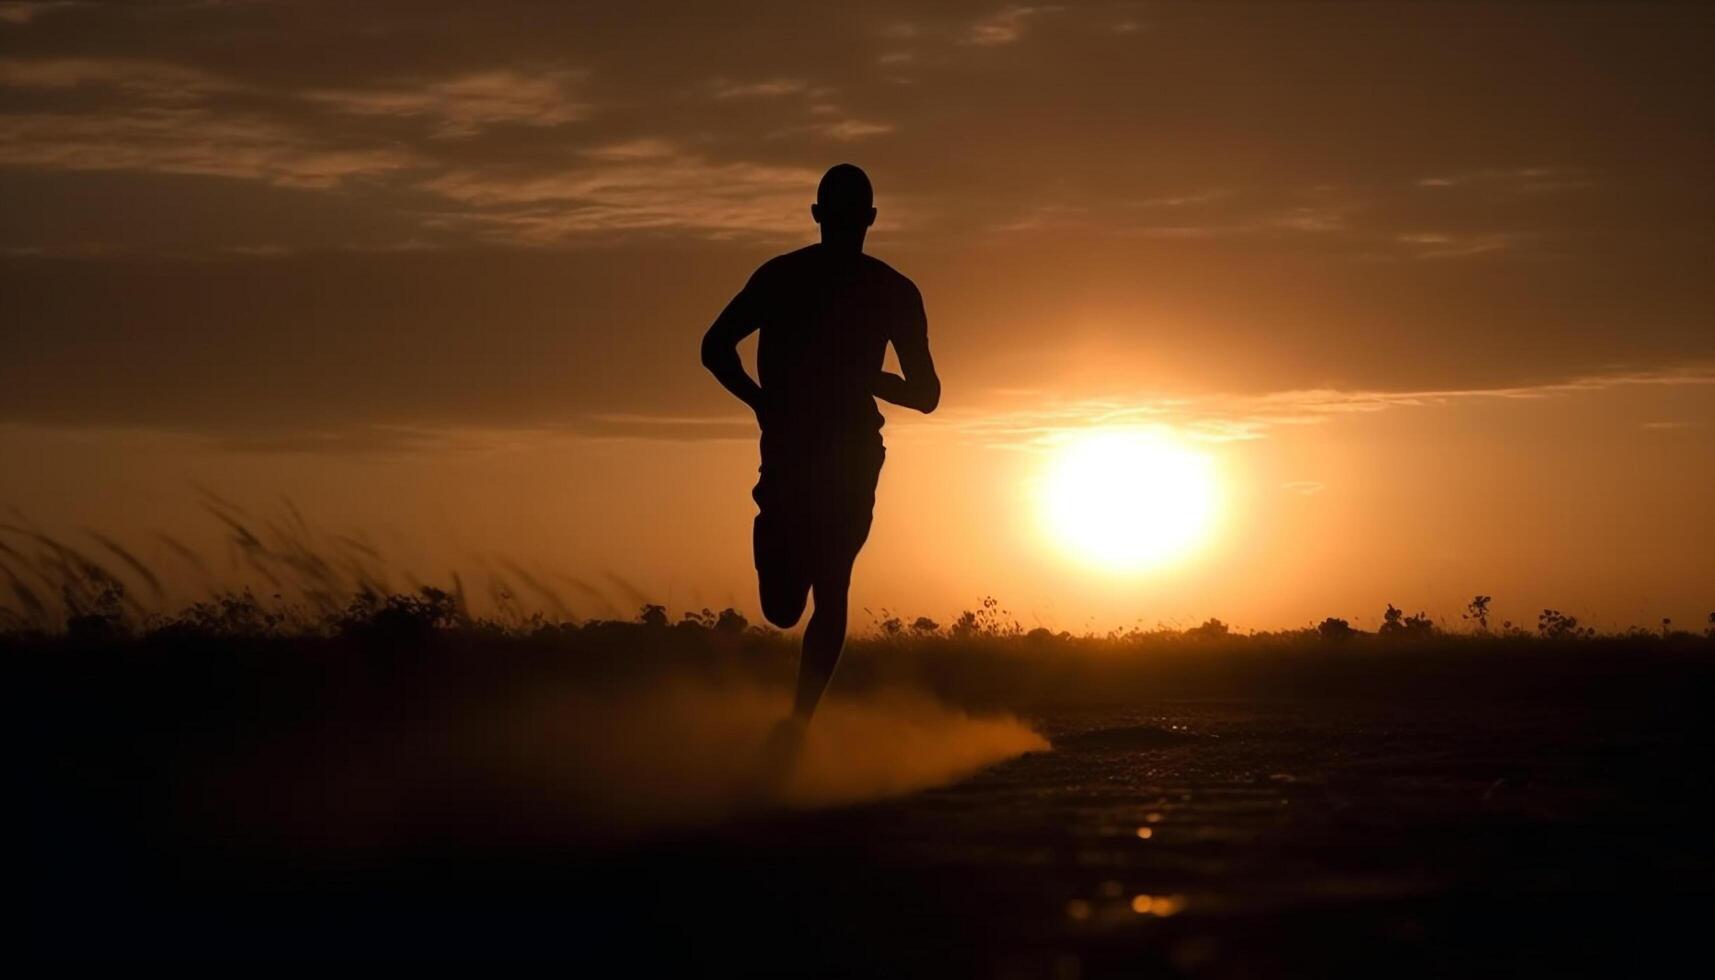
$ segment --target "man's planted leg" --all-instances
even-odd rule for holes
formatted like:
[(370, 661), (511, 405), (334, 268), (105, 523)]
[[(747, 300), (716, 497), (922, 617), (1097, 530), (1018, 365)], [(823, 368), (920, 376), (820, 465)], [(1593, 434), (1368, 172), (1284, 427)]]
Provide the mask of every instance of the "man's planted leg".
[(813, 581), (814, 609), (804, 635), (794, 715), (803, 722), (809, 722), (831, 678), (841, 653), (846, 633), (848, 595), (851, 569), (847, 562), (842, 567), (819, 574)]

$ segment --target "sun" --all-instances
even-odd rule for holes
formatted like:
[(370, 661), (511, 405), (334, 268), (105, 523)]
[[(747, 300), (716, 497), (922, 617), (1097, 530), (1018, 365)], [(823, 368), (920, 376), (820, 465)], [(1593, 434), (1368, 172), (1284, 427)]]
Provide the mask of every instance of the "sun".
[(1080, 435), (1059, 449), (1047, 474), (1044, 498), (1046, 526), (1056, 542), (1078, 559), (1112, 571), (1139, 571), (1160, 567), (1187, 557), (1209, 538), (1221, 500), (1214, 460), (1170, 436), (1150, 430), (1106, 429)]

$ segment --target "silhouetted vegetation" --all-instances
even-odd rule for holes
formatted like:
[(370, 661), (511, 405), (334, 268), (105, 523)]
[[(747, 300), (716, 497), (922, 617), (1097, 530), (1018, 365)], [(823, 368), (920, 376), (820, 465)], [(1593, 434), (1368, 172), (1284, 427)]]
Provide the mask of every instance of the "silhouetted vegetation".
[[(577, 618), (552, 583), (562, 580), (611, 607), (620, 605), (583, 580), (534, 573), (508, 562), (482, 582), (483, 612), (472, 611), (461, 576), (448, 589), (415, 582), (401, 589), (377, 549), (357, 537), (316, 532), (292, 509), (283, 520), (259, 520), (210, 495), (207, 508), (226, 527), (233, 563), (267, 583), (266, 590), (220, 588), (172, 613), (163, 610), (166, 576), (112, 539), (93, 534), (88, 549), (21, 525), (0, 525), (0, 577), (11, 593), (0, 609), (0, 651), (9, 654), (144, 653), (153, 658), (171, 651), (295, 650), (311, 655), (337, 648), (385, 652), (388, 658), (476, 656), (509, 647), (561, 655), (583, 675), (648, 673), (657, 669), (732, 672), (772, 681), (792, 676), (795, 643), (732, 608), (673, 612), (609, 575), (639, 601), (633, 618)], [(1240, 632), (1216, 617), (1186, 628), (1162, 624), (1079, 635), (1041, 625), (1028, 629), (992, 595), (944, 625), (926, 616), (909, 618), (881, 609), (870, 635), (855, 638), (836, 685), (918, 685), (958, 702), (1026, 704), (1041, 700), (1113, 699), (1175, 691), (1216, 693), (1228, 688), (1336, 691), (1414, 683), (1442, 675), (1451, 689), (1480, 676), (1488, 687), (1549, 686), (1615, 658), (1705, 658), (1715, 643), (1715, 613), (1701, 633), (1673, 629), (1671, 621), (1606, 636), (1557, 608), (1542, 610), (1533, 633), (1506, 621), (1491, 630), (1492, 596), (1478, 593), (1461, 614), (1469, 630), (1448, 632), (1423, 613), (1388, 604), (1374, 633), (1332, 616), (1300, 629)], [(163, 538), (166, 551), (212, 582), (206, 563), (179, 541)]]
[[(1614, 683), (1619, 674), (1664, 665), (1703, 670), (1715, 649), (1715, 626), (1701, 634), (1665, 627), (1602, 635), (1559, 610), (1543, 610), (1536, 630), (1449, 632), (1389, 604), (1376, 632), (1365, 632), (1334, 616), (1302, 629), (1240, 632), (1213, 617), (1189, 629), (1162, 625), (1079, 635), (1038, 626), (1027, 630), (990, 597), (943, 627), (928, 618), (880, 618), (873, 633), (852, 639), (834, 691), (911, 686), (968, 706), (1103, 703), (1158, 696), (1347, 695), (1411, 689), (1425, 697), (1563, 690), (1569, 685)], [(0, 632), (0, 654), (43, 668), (62, 657), (70, 670), (115, 663), (150, 664), (166, 684), (176, 656), (193, 665), (210, 657), (251, 658), (256, 671), (275, 672), (293, 657), (305, 660), (294, 672), (327, 668), (334, 656), (379, 657), (402, 683), (419, 684), (463, 661), (459, 670), (535, 671), (542, 675), (593, 678), (727, 676), (785, 685), (795, 669), (795, 638), (751, 623), (737, 609), (684, 611), (675, 622), (662, 604), (643, 604), (633, 618), (576, 620), (508, 610), (497, 616), (471, 615), (456, 593), (424, 585), (413, 592), (359, 592), (327, 614), (244, 590), (221, 593), (171, 615), (131, 613), (122, 597), (76, 608), (58, 629), (41, 629), (15, 620)]]
[(1545, 639), (1585, 639), (1592, 638), (1597, 634), (1593, 627), (1582, 626), (1575, 617), (1554, 609), (1545, 609), (1538, 617), (1537, 631)]
[(1384, 614), (1383, 622), (1379, 630), (1380, 635), (1391, 637), (1424, 637), (1432, 635), (1437, 631), (1434, 624), (1423, 611), (1411, 616), (1405, 616), (1402, 611), (1389, 603)]
[(1329, 617), (1321, 622), (1316, 629), (1318, 637), (1325, 641), (1332, 642), (1345, 641), (1356, 635), (1357, 631), (1353, 630), (1347, 620), (1333, 617)]
[(1487, 595), (1477, 594), (1467, 605), (1465, 610), (1462, 614), (1461, 618), (1475, 623), (1478, 630), (1486, 633), (1489, 628), (1489, 605), (1493, 598)]

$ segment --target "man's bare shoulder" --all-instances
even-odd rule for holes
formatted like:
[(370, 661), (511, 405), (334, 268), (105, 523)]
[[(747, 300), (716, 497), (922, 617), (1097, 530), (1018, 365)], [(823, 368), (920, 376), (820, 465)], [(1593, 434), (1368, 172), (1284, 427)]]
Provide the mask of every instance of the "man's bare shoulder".
[(791, 271), (802, 266), (811, 259), (817, 246), (812, 245), (777, 255), (763, 262), (753, 274), (753, 280)]
[(918, 288), (912, 280), (883, 260), (865, 252), (863, 257), (869, 265), (873, 275), (902, 298), (916, 298), (919, 294)]

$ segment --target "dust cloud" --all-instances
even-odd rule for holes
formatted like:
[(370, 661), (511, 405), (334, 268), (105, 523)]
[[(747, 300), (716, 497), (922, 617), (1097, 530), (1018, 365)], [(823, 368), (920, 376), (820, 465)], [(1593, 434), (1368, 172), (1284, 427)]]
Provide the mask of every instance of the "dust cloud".
[(587, 830), (620, 836), (713, 822), (740, 814), (776, 808), (814, 808), (877, 800), (954, 782), (997, 762), (1050, 747), (1048, 741), (1014, 716), (1000, 714), (975, 716), (908, 689), (825, 700), (809, 730), (797, 759), (782, 779), (770, 780), (763, 747), (769, 731), (790, 709), (786, 692), (746, 683), (706, 684), (673, 681), (665, 686), (613, 696), (542, 697), (512, 719), (499, 753), (518, 768), (510, 780), (536, 781), (559, 802), (553, 809)]

